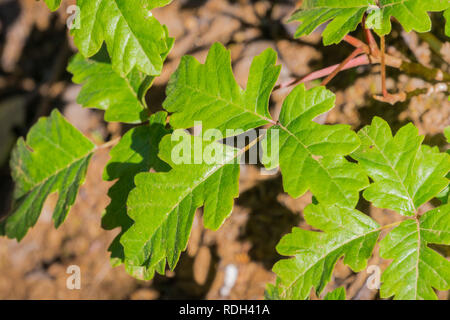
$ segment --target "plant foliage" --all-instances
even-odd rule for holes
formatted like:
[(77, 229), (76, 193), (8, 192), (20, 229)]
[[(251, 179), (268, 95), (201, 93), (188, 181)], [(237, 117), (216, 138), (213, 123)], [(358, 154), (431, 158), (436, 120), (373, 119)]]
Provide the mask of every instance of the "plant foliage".
[[(428, 12), (437, 11), (443, 11), (450, 8), (450, 3), (446, 0), (430, 0), (426, 1), (420, 0), (344, 0), (304, 0), (301, 8), (291, 17), (291, 21), (297, 21), (301, 22), (295, 36), (300, 37), (311, 33), (321, 25), (331, 20), (323, 32), (323, 43), (327, 45), (338, 43), (349, 33), (355, 30), (365, 14), (368, 13), (367, 22), (367, 27), (371, 28), (380, 35), (385, 35), (391, 33), (391, 18), (396, 18), (407, 32), (414, 30), (418, 32), (426, 32), (431, 30), (431, 22)], [(448, 10), (446, 14), (448, 17)]]
[(269, 97), (278, 78), (281, 67), (275, 65), (277, 57), (274, 50), (268, 49), (255, 58), (251, 66), (246, 91), (241, 89), (234, 78), (231, 66), (230, 52), (217, 42), (211, 47), (206, 61), (203, 65), (190, 56), (183, 57), (177, 70), (173, 75), (167, 89), (167, 98), (162, 106), (171, 114), (170, 125), (175, 128), (188, 128), (193, 127), (195, 121), (202, 121), (203, 129), (216, 129), (221, 131), (223, 137), (228, 137), (227, 130), (241, 129), (245, 131), (273, 122), (268, 110)]
[[(361, 146), (351, 155), (367, 173), (373, 181), (363, 194), (366, 200), (381, 208), (390, 209), (411, 218), (398, 222), (396, 227), (380, 242), (381, 258), (393, 260), (382, 276), (381, 297), (386, 298), (393, 296), (397, 299), (437, 299), (434, 289), (443, 290), (450, 290), (450, 262), (434, 250), (427, 246), (430, 244), (450, 245), (450, 205), (443, 205), (420, 216), (419, 208), (428, 201), (435, 197), (448, 186), (449, 181), (446, 177), (450, 170), (450, 156), (446, 153), (440, 153), (438, 149), (422, 145), (423, 137), (418, 135), (418, 130), (411, 124), (404, 126), (393, 137), (388, 124), (384, 120), (375, 117), (371, 125), (362, 128), (358, 134), (361, 140)], [(277, 263), (274, 267), (274, 271), (278, 276), (276, 286), (269, 286), (267, 295), (272, 298), (291, 299), (308, 299), (311, 289), (315, 289), (318, 295), (322, 292), (329, 280), (336, 261), (343, 255), (343, 262), (356, 272), (364, 269), (380, 233), (383, 228), (358, 210), (320, 204), (308, 206), (304, 212), (305, 219), (311, 226), (324, 232), (308, 231), (296, 228), (282, 239), (277, 247), (277, 251), (282, 255), (295, 257)]]
[(10, 165), (15, 183), (14, 196), (14, 201), (11, 215), (1, 223), (0, 231), (9, 237), (21, 240), (36, 222), (40, 214), (45, 200), (51, 193), (58, 192), (58, 199), (53, 214), (53, 220), (57, 228), (65, 219), (70, 208), (74, 202), (79, 188), (84, 181), (88, 164), (95, 149), (95, 145), (80, 133), (55, 110), (49, 118), (41, 118), (38, 122), (29, 132), (26, 139), (20, 138), (12, 153)]
[[(335, 204), (351, 208), (355, 206), (359, 197), (359, 192), (369, 184), (366, 174), (356, 164), (348, 162), (344, 157), (359, 148), (360, 140), (348, 125), (320, 125), (312, 121), (314, 118), (328, 111), (334, 106), (335, 95), (321, 86), (307, 91), (303, 85), (298, 85), (285, 100), (280, 115), (279, 124), (272, 127), (267, 134), (267, 152), (275, 148), (279, 151), (279, 163), (283, 179), (284, 190), (294, 197), (299, 197), (310, 189), (319, 201), (330, 205)], [(279, 145), (271, 145), (271, 134), (279, 134)], [(279, 165), (267, 158), (266, 163), (268, 168)]]
[[(113, 266), (124, 264), (127, 272), (140, 279), (152, 279), (156, 273), (164, 274), (167, 267), (173, 270), (187, 245), (197, 209), (203, 208), (203, 224), (207, 229), (217, 230), (232, 212), (234, 200), (239, 194), (240, 157), (263, 139), (263, 164), (270, 169), (280, 167), (284, 191), (294, 198), (311, 191), (315, 200), (303, 212), (306, 221), (314, 230), (295, 228), (281, 239), (276, 251), (287, 258), (275, 263), (276, 283), (267, 287), (266, 297), (270, 299), (308, 299), (312, 289), (320, 296), (329, 283), (339, 258), (355, 272), (364, 271), (383, 230), (392, 230), (379, 242), (381, 258), (392, 260), (382, 276), (381, 297), (400, 299), (436, 299), (435, 290), (450, 290), (450, 263), (432, 245), (450, 245), (450, 207), (449, 200), (450, 154), (422, 144), (423, 138), (412, 124), (405, 125), (394, 136), (386, 122), (378, 117), (356, 134), (348, 125), (321, 125), (314, 120), (334, 107), (335, 95), (322, 86), (307, 90), (303, 84), (295, 87), (285, 100), (278, 119), (274, 120), (269, 111), (269, 101), (281, 71), (275, 50), (268, 49), (256, 56), (251, 65), (245, 91), (238, 85), (233, 74), (230, 52), (217, 43), (212, 46), (204, 64), (189, 56), (183, 57), (167, 88), (167, 97), (163, 104), (164, 111), (151, 114), (146, 104), (146, 93), (161, 70), (174, 42), (167, 30), (153, 15), (151, 10), (169, 4), (172, 0), (79, 0), (79, 28), (71, 30), (80, 52), (70, 62), (68, 69), (73, 75), (73, 81), (83, 86), (77, 101), (85, 107), (104, 110), (106, 121), (134, 124), (111, 151), (103, 176), (104, 180), (115, 182), (108, 193), (111, 200), (102, 218), (102, 228), (109, 230), (121, 228), (109, 249)], [(0, 223), (0, 234), (21, 240), (36, 222), (49, 194), (59, 193), (52, 219), (57, 227), (64, 221), (85, 178), (89, 161), (97, 147), (64, 119), (58, 111), (53, 111), (50, 117), (40, 119), (31, 129), (26, 139), (19, 138), (10, 161), (15, 186), (12, 213)], [(450, 21), (450, 2), (438, 0), (306, 0), (291, 19), (302, 22), (295, 36), (308, 35), (322, 24), (329, 22), (323, 33), (324, 44), (336, 43), (356, 28), (367, 13), (367, 25), (383, 36), (391, 31), (391, 17), (400, 22), (405, 30), (428, 31), (431, 26), (428, 11), (445, 11), (445, 17)], [(364, 198), (377, 207), (394, 211), (403, 216), (402, 220), (383, 226), (355, 208), (362, 192)], [(230, 146), (222, 140), (264, 126), (271, 128), (241, 148)], [(185, 131), (197, 125), (200, 120), (203, 130), (214, 129), (211, 136), (194, 136)], [(345, 288), (339, 288), (325, 295), (325, 300), (346, 300)], [(437, 197), (443, 204), (423, 214), (423, 205)], [(51, 10), (57, 10), (61, 0), (44, 0)], [(444, 133), (450, 141), (450, 127)], [(448, 21), (445, 33), (450, 34)]]

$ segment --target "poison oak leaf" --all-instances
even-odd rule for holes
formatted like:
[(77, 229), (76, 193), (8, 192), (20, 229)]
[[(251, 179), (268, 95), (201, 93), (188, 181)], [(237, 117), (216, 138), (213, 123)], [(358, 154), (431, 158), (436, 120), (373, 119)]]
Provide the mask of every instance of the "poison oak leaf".
[[(450, 1), (446, 0), (429, 0), (425, 1), (421, 0), (379, 0), (380, 13), (381, 21), (372, 26), (379, 35), (385, 35), (391, 33), (391, 17), (393, 17), (402, 25), (406, 32), (414, 31), (421, 32), (427, 32), (431, 30), (432, 22), (427, 12), (439, 12), (450, 8)], [(376, 11), (372, 11), (372, 14), (376, 14)]]
[(198, 207), (204, 206), (203, 220), (205, 227), (214, 230), (218, 229), (231, 212), (233, 205), (233, 199), (238, 196), (239, 164), (234, 161), (241, 154), (238, 150), (222, 144), (204, 141), (199, 137), (193, 137), (184, 132), (182, 136), (190, 142), (191, 149), (187, 151), (195, 157), (194, 150), (199, 151), (198, 146), (204, 151), (208, 148), (214, 147), (216, 151), (214, 158), (218, 161), (213, 161), (209, 164), (203, 160), (196, 164), (175, 164), (172, 158), (172, 151), (177, 144), (172, 139), (171, 135), (166, 136), (161, 140), (159, 157), (173, 168), (167, 173), (139, 173), (135, 179), (136, 188), (130, 192), (127, 203), (128, 214), (134, 222), (121, 238), (121, 243), (124, 247), (126, 263), (136, 266), (145, 266), (150, 269), (159, 268), (163, 273), (166, 262), (172, 270), (175, 266), (181, 253), (186, 247), (193, 221), (195, 212)]
[(361, 147), (351, 155), (357, 160), (374, 182), (363, 193), (364, 197), (378, 207), (394, 210), (404, 215), (409, 216), (416, 214), (418, 208), (425, 203), (438, 195), (448, 184), (446, 176), (450, 169), (450, 155), (443, 153), (439, 153), (438, 149), (420, 145), (424, 138), (418, 135), (418, 130), (411, 124), (404, 126), (393, 137), (388, 123), (377, 117), (373, 119), (372, 124), (362, 129), (358, 134), (361, 140)]
[(226, 131), (240, 129), (246, 131), (272, 122), (268, 109), (269, 97), (278, 78), (280, 67), (275, 65), (277, 58), (275, 51), (268, 49), (255, 58), (251, 66), (246, 91), (241, 89), (234, 78), (231, 66), (230, 52), (217, 42), (211, 47), (205, 64), (201, 64), (191, 56), (184, 56), (177, 70), (172, 76), (167, 89), (167, 97), (162, 106), (171, 113), (170, 124), (175, 128), (188, 128), (193, 127), (195, 121), (202, 121), (203, 129), (218, 129), (225, 138), (231, 134)]
[[(133, 224), (133, 220), (127, 216), (126, 202), (130, 191), (135, 187), (134, 178), (139, 172), (148, 172), (153, 169), (156, 172), (164, 172), (170, 170), (170, 166), (158, 158), (159, 149), (159, 144), (163, 136), (171, 132), (165, 128), (167, 114), (164, 112), (158, 112), (151, 117), (148, 125), (139, 126), (131, 129), (124, 135), (120, 141), (110, 152), (111, 159), (106, 166), (103, 176), (104, 180), (111, 181), (118, 179), (116, 183), (109, 189), (108, 194), (111, 200), (102, 218), (102, 228), (109, 230), (120, 227), (122, 232), (114, 240), (109, 249), (111, 253), (111, 261), (114, 266), (121, 265), (124, 261), (124, 256), (123, 247), (119, 241), (122, 234)], [(130, 266), (126, 264), (125, 267), (128, 272), (136, 277), (144, 277), (146, 270), (142, 267), (138, 267)]]
[(267, 296), (282, 299), (307, 299), (313, 287), (319, 296), (329, 281), (335, 265), (338, 259), (344, 255), (344, 263), (356, 272), (363, 270), (366, 266), (380, 233), (379, 225), (367, 216), (355, 209), (345, 208), (320, 204), (315, 205), (311, 204), (304, 211), (304, 217), (311, 226), (325, 232), (308, 231), (298, 228), (294, 228), (291, 233), (283, 237), (277, 247), (277, 251), (284, 256), (293, 256), (293, 258), (281, 260), (274, 265), (273, 270), (277, 275), (277, 281), (275, 286), (270, 286)]
[(450, 205), (444, 205), (426, 213), (416, 221), (412, 219), (405, 221), (389, 233), (380, 243), (380, 255), (385, 259), (394, 259), (382, 276), (381, 297), (386, 298), (394, 295), (396, 299), (407, 300), (438, 299), (433, 288), (444, 291), (450, 290), (450, 262), (427, 245), (432, 244), (450, 245)]
[[(306, 90), (304, 84), (296, 87), (285, 100), (280, 115), (279, 124), (270, 128), (266, 134), (267, 147), (264, 151), (264, 162), (269, 169), (278, 166), (267, 154), (273, 154), (273, 149), (279, 150), (279, 163), (283, 179), (284, 190), (294, 198), (303, 195), (309, 188), (319, 202), (326, 204), (338, 204), (345, 207), (354, 208), (359, 198), (359, 191), (368, 186), (368, 177), (356, 163), (351, 163), (344, 158), (359, 147), (360, 142), (357, 136), (348, 125), (321, 125), (314, 122), (314, 118), (328, 111), (334, 106), (335, 98), (334, 94), (322, 87)], [(279, 145), (272, 145), (272, 134), (279, 134)]]
[(361, 21), (365, 12), (367, 11), (370, 6), (374, 7), (376, 3), (374, 0), (349, 0), (345, 1), (335, 0), (305, 0), (300, 10), (295, 13), (289, 20), (302, 22), (295, 33), (295, 37), (299, 37), (310, 34), (321, 25), (329, 21), (331, 21), (323, 32), (323, 43), (327, 45), (338, 43), (343, 39), (345, 35), (355, 30), (357, 26)]
[(122, 77), (113, 70), (108, 58), (98, 57), (94, 57), (90, 59), (86, 59), (80, 54), (78, 54), (71, 59), (67, 70), (73, 74), (72, 82), (83, 85), (76, 102), (85, 107), (94, 108), (105, 110), (105, 120), (112, 122), (139, 123), (148, 120), (148, 111), (145, 104), (145, 93), (152, 83), (155, 77), (148, 76), (134, 69), (125, 77)]
[(58, 111), (54, 110), (49, 118), (42, 118), (30, 129), (25, 142), (24, 138), (19, 139), (12, 153), (10, 164), (15, 185), (12, 212), (1, 224), (0, 230), (9, 237), (21, 240), (26, 234), (29, 228), (34, 226), (41, 212), (45, 200), (51, 193), (58, 192), (58, 199), (53, 214), (53, 220), (57, 228), (65, 219), (69, 210), (76, 198), (79, 188), (84, 181), (88, 164), (96, 146), (64, 119)]
[(90, 57), (98, 52), (105, 40), (112, 63), (113, 69), (121, 75), (124, 76), (136, 69), (150, 76), (156, 76), (161, 73), (164, 57), (170, 50), (173, 44), (173, 39), (169, 37), (167, 28), (159, 23), (157, 19), (151, 15), (150, 9), (167, 4), (171, 1), (151, 0), (78, 0), (77, 4), (80, 8), (80, 28), (75, 28), (71, 31), (74, 36), (74, 42), (84, 57)]
[(349, 33), (355, 30), (362, 19), (365, 13), (368, 13), (367, 23), (367, 27), (374, 29), (380, 35), (385, 35), (390, 33), (391, 29), (391, 17), (394, 17), (403, 27), (408, 32), (414, 30), (418, 32), (426, 32), (431, 30), (431, 22), (428, 12), (437, 11), (442, 11), (450, 8), (450, 3), (446, 0), (381, 0), (377, 1), (373, 0), (305, 0), (301, 8), (291, 17), (290, 21), (297, 21), (302, 22), (294, 36), (298, 37), (312, 33), (317, 28), (326, 22), (330, 21), (323, 33), (323, 43), (327, 45), (338, 43)]

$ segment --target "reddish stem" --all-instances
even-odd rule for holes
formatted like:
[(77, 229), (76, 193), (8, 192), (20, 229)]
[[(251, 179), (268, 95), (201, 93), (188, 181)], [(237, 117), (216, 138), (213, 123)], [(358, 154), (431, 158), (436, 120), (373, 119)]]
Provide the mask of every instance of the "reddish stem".
[(348, 43), (355, 47), (355, 48), (359, 48), (363, 49), (366, 53), (369, 53), (369, 47), (362, 41), (350, 35), (346, 35), (343, 40)]
[[(314, 72), (302, 78), (298, 79), (294, 79), (276, 86), (273, 90), (276, 90), (289, 87), (294, 85), (311, 81), (325, 77), (331, 74), (338, 68), (339, 68), (340, 64), (322, 69)], [(342, 67), (340, 71), (342, 71), (361, 66), (370, 64), (369, 58), (365, 55), (363, 55), (349, 61)]]
[(321, 85), (325, 86), (341, 71), (342, 71), (345, 66), (356, 57), (361, 54), (365, 52), (364, 51), (362, 48), (357, 48), (357, 49), (353, 51), (351, 55), (350, 55), (340, 64), (338, 66), (325, 80), (323, 80)]

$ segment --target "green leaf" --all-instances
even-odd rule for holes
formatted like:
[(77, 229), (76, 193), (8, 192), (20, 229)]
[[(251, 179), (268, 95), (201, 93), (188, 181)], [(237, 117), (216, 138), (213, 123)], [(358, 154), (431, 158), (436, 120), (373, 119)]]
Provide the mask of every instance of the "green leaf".
[[(450, 185), (448, 185), (440, 194), (436, 196), (442, 203), (443, 204), (450, 203)], [(450, 143), (450, 127), (446, 127), (444, 131), (444, 134), (446, 138), (448, 143)], [(450, 172), (447, 176), (448, 179), (450, 179)], [(448, 148), (447, 153), (450, 154), (450, 149), (449, 150)]]
[(221, 44), (217, 43), (211, 47), (205, 64), (201, 64), (191, 56), (183, 56), (177, 71), (173, 74), (167, 89), (167, 98), (162, 106), (171, 114), (170, 124), (175, 128), (188, 128), (193, 127), (195, 121), (202, 121), (203, 129), (219, 129), (224, 138), (234, 134), (226, 131), (240, 129), (246, 131), (272, 122), (268, 109), (269, 97), (276, 82), (280, 71), (280, 66), (275, 66), (277, 55), (271, 48), (266, 50), (254, 59), (251, 66), (246, 91), (242, 90), (235, 80), (232, 72), (230, 54)]
[(418, 130), (411, 123), (401, 128), (393, 138), (389, 125), (382, 118), (375, 117), (372, 124), (362, 129), (359, 133), (361, 144), (360, 148), (352, 155), (361, 165), (374, 182), (364, 192), (364, 197), (378, 207), (394, 210), (404, 215), (410, 216), (415, 214), (420, 206), (438, 195), (448, 184), (446, 176), (450, 169), (450, 156), (444, 153), (439, 153), (438, 149), (420, 145), (424, 138), (418, 135)]
[(61, 1), (62, 0), (44, 0), (44, 1), (47, 5), (51, 11), (55, 11), (56, 10), (60, 7)]
[[(391, 17), (393, 17), (402, 25), (406, 32), (414, 31), (421, 32), (427, 32), (431, 30), (432, 22), (427, 12), (439, 12), (450, 8), (450, 2), (443, 0), (429, 0), (425, 1), (421, 0), (380, 0), (379, 5), (381, 12), (379, 14), (381, 18), (380, 23), (374, 25), (374, 30), (380, 35), (385, 35), (391, 33)], [(371, 15), (376, 14), (374, 10)]]
[(332, 291), (327, 293), (325, 297), (324, 296), (324, 300), (346, 300), (346, 291), (344, 287), (339, 287)]
[(146, 76), (134, 68), (127, 77), (120, 77), (112, 68), (110, 62), (93, 59), (85, 59), (80, 53), (73, 57), (69, 64), (68, 69), (73, 75), (72, 82), (83, 85), (77, 100), (78, 103), (85, 107), (105, 110), (105, 120), (113, 122), (138, 123), (148, 120), (148, 111), (145, 104), (145, 93), (147, 89), (153, 81), (154, 77)]
[[(360, 143), (357, 136), (348, 125), (319, 125), (312, 120), (321, 114), (326, 112), (334, 106), (335, 96), (323, 87), (318, 87), (307, 91), (303, 84), (294, 89), (284, 102), (279, 119), (279, 124), (269, 129), (266, 136), (267, 146), (265, 150), (264, 162), (268, 168), (273, 168), (278, 164), (276, 160), (272, 161), (267, 154), (276, 154), (279, 149), (279, 163), (283, 179), (284, 190), (294, 198), (303, 195), (309, 188), (319, 202), (330, 205), (337, 204), (350, 208), (355, 206), (359, 198), (359, 191), (368, 186), (368, 179), (365, 173), (357, 164), (348, 162), (344, 157), (358, 148)], [(279, 144), (273, 144), (273, 135), (279, 135)]]
[(294, 36), (300, 37), (311, 33), (322, 24), (331, 21), (324, 30), (323, 35), (323, 43), (327, 45), (338, 43), (349, 33), (355, 30), (366, 12), (369, 13), (367, 19), (367, 27), (372, 28), (380, 35), (385, 35), (390, 33), (391, 29), (391, 17), (396, 18), (407, 32), (414, 30), (418, 32), (427, 32), (431, 30), (431, 22), (428, 12), (435, 11), (442, 11), (450, 8), (450, 2), (441, 0), (379, 0), (377, 6), (377, 1), (373, 0), (305, 0), (300, 10), (292, 16), (290, 21), (297, 21), (302, 22)]
[(12, 174), (15, 184), (12, 214), (3, 223), (4, 232), (8, 237), (20, 240), (25, 236), (29, 228), (34, 226), (41, 212), (45, 200), (51, 193), (58, 192), (59, 196), (53, 214), (53, 219), (56, 227), (62, 224), (75, 200), (79, 188), (84, 181), (88, 164), (95, 148), (94, 144), (87, 139), (76, 129), (64, 119), (58, 111), (54, 110), (49, 118), (41, 118), (30, 130), (25, 141), (21, 137), (12, 153), (10, 165), (12, 170)]
[[(137, 127), (130, 130), (124, 135), (119, 143), (111, 150), (110, 154), (111, 158), (106, 167), (103, 176), (104, 180), (111, 181), (118, 179), (116, 183), (109, 189), (108, 194), (111, 200), (102, 219), (102, 227), (107, 230), (121, 227), (122, 231), (114, 240), (109, 249), (113, 265), (118, 265), (124, 262), (124, 256), (123, 247), (119, 241), (122, 234), (133, 224), (133, 220), (127, 216), (126, 202), (130, 191), (135, 187), (134, 178), (139, 172), (148, 172), (153, 169), (156, 172), (164, 172), (170, 170), (170, 166), (158, 158), (159, 144), (163, 136), (171, 132), (165, 128), (165, 123), (167, 115), (165, 112), (158, 112), (151, 117), (148, 125)], [(126, 265), (127, 270), (135, 276), (138, 277), (143, 270)]]
[[(125, 249), (126, 262), (130, 265), (137, 266), (146, 266), (148, 276), (155, 270), (163, 273), (166, 261), (172, 270), (175, 266), (181, 253), (186, 247), (192, 225), (195, 212), (197, 208), (204, 206), (203, 220), (205, 227), (214, 230), (218, 229), (231, 212), (233, 205), (233, 199), (238, 196), (239, 165), (234, 161), (241, 153), (235, 149), (216, 142), (209, 142), (199, 137), (193, 137), (178, 129), (177, 134), (167, 135), (161, 140), (159, 157), (173, 167), (168, 173), (139, 173), (135, 179), (136, 188), (130, 192), (127, 203), (128, 214), (134, 221), (133, 226), (122, 235), (121, 242)], [(202, 159), (191, 164), (179, 163), (176, 159), (177, 151), (180, 146), (184, 147), (181, 152), (184, 157), (195, 158), (198, 152), (209, 153), (214, 150), (214, 155), (210, 162)], [(182, 137), (182, 142), (177, 143), (176, 139)]]
[(160, 75), (163, 65), (164, 58), (173, 46), (173, 39), (168, 37), (167, 27), (161, 25), (149, 10), (168, 3), (170, 1), (152, 0), (78, 0), (77, 4), (80, 8), (80, 28), (71, 30), (76, 45), (84, 57), (91, 57), (99, 51), (104, 40), (112, 61), (113, 69), (123, 76), (136, 69), (148, 75), (155, 76)]
[(302, 8), (291, 17), (290, 21), (298, 21), (302, 23), (298, 28), (295, 35), (296, 38), (310, 34), (321, 25), (329, 21), (331, 21), (323, 32), (323, 43), (327, 45), (338, 43), (349, 33), (355, 30), (362, 19), (365, 12), (372, 6), (376, 4), (374, 0), (348, 0), (344, 1), (340, 0), (304, 0)]
[(380, 255), (385, 259), (393, 259), (392, 263), (384, 272), (382, 276), (381, 297), (386, 298), (395, 295), (395, 299), (407, 300), (405, 299), (438, 299), (433, 289), (445, 291), (450, 289), (450, 262), (427, 245), (430, 244), (437, 244), (450, 245), (450, 205), (445, 205), (426, 213), (417, 221), (411, 219), (403, 222), (386, 236), (380, 243)]
[(307, 222), (313, 227), (325, 232), (308, 231), (293, 227), (292, 233), (283, 237), (277, 247), (277, 251), (283, 256), (293, 256), (293, 258), (282, 260), (276, 263), (273, 270), (278, 275), (276, 287), (269, 287), (269, 292), (272, 297), (284, 299), (307, 299), (313, 287), (319, 296), (330, 280), (335, 264), (340, 257), (344, 256), (344, 263), (356, 272), (366, 269), (367, 261), (372, 254), (373, 249), (380, 233), (379, 225), (367, 216), (355, 209), (319, 204), (317, 205), (309, 205), (304, 211), (304, 216)]

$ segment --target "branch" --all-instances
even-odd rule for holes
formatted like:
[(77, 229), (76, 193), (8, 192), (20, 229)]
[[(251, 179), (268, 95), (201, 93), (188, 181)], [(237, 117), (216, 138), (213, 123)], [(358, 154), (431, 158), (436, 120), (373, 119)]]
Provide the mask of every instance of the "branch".
[[(338, 68), (339, 68), (340, 64), (335, 65), (319, 70), (309, 74), (306, 76), (299, 78), (293, 79), (287, 82), (277, 85), (274, 90), (285, 88), (295, 85), (323, 78), (331, 74)], [(356, 67), (371, 64), (367, 56), (368, 55), (363, 55), (351, 60), (346, 64), (342, 67), (340, 71), (351, 69)]]
[(345, 66), (356, 57), (361, 54), (364, 53), (363, 49), (359, 48), (357, 48), (357, 49), (353, 51), (351, 55), (346, 58), (342, 63), (338, 65), (328, 77), (323, 81), (321, 85), (325, 86), (341, 71), (342, 71)]

